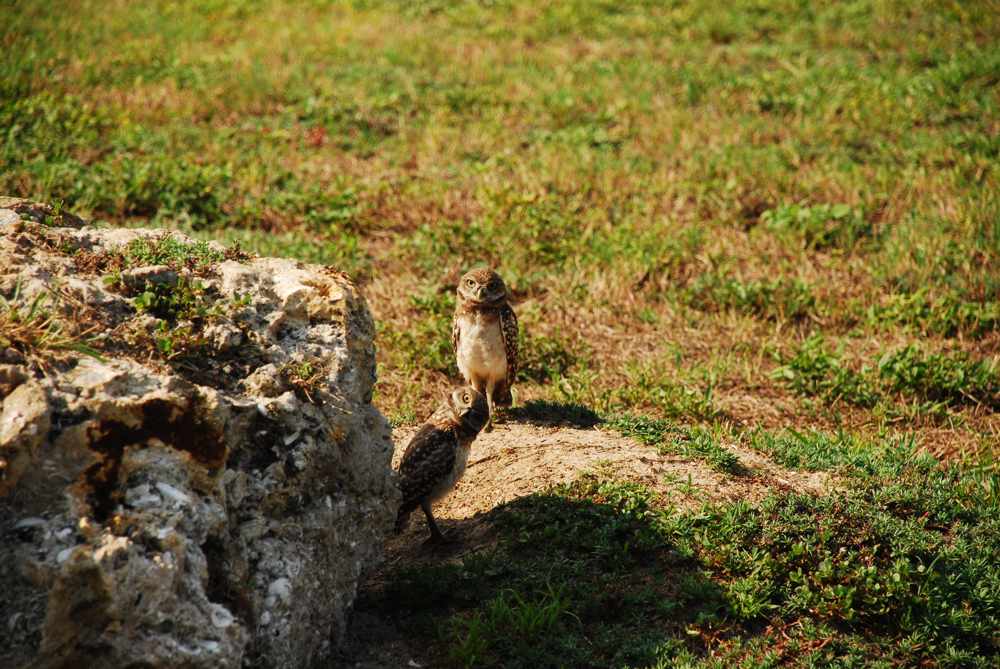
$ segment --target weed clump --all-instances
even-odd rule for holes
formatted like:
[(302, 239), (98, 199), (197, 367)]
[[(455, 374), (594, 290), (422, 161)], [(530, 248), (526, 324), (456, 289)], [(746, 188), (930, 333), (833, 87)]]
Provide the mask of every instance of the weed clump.
[(201, 282), (180, 276), (175, 284), (146, 282), (144, 289), (133, 298), (132, 302), (138, 312), (147, 313), (171, 323), (181, 320), (205, 320), (220, 314), (213, 299), (208, 293), (205, 286)]
[(96, 330), (95, 326), (79, 326), (71, 319), (62, 317), (52, 305), (53, 294), (41, 292), (29, 301), (21, 295), (21, 285), (17, 284), (10, 299), (0, 296), (0, 351), (16, 351), (16, 355), (46, 366), (51, 357), (61, 352), (73, 351), (99, 358), (97, 350), (91, 345)]
[(517, 379), (521, 381), (531, 381), (541, 384), (556, 381), (566, 375), (577, 362), (577, 358), (571, 351), (571, 347), (562, 338), (542, 335), (533, 335), (522, 330), (519, 336), (519, 361)]
[(962, 334), (976, 338), (982, 337), (1000, 329), (1000, 302), (992, 301), (979, 302), (964, 300), (952, 290), (938, 297), (932, 297), (925, 289), (909, 294), (892, 294), (882, 304), (869, 307), (865, 314), (867, 322), (873, 326), (898, 325), (910, 325), (924, 333), (952, 337)]
[(820, 204), (809, 206), (794, 204), (787, 204), (762, 212), (760, 219), (766, 229), (776, 234), (795, 238), (806, 248), (816, 250), (833, 248), (852, 249), (860, 242), (873, 237), (874, 230), (863, 209), (843, 204)]
[(385, 346), (393, 351), (393, 355), (398, 358), (398, 364), (411, 373), (423, 368), (430, 369), (453, 378), (458, 373), (452, 349), (451, 332), (451, 321), (455, 303), (455, 298), (453, 292), (428, 291), (411, 297), (410, 302), (412, 312), (415, 316), (407, 328), (400, 330), (381, 329), (379, 335), (385, 339)]
[(772, 375), (801, 395), (819, 397), (831, 405), (841, 401), (864, 407), (888, 403), (894, 398), (911, 398), (923, 403), (924, 410), (932, 411), (947, 407), (979, 405), (994, 408), (1000, 406), (1000, 375), (993, 364), (985, 360), (972, 360), (965, 354), (926, 353), (913, 344), (882, 355), (876, 363), (865, 365), (857, 372), (843, 365), (840, 355), (829, 352), (822, 337), (814, 336), (806, 340), (795, 354), (773, 371)]
[(964, 354), (926, 354), (913, 344), (881, 357), (877, 364), (878, 375), (888, 392), (910, 395), (932, 402), (938, 402), (952, 406), (967, 404), (983, 405), (993, 409), (1000, 408), (1000, 374), (991, 362), (984, 360), (973, 360)]
[(987, 556), (997, 551), (997, 496), (985, 495), (979, 484), (952, 469), (940, 471), (932, 459), (896, 452), (910, 459), (909, 464), (892, 456), (881, 461), (877, 474), (856, 476), (852, 489), (839, 496), (775, 495), (758, 507), (740, 503), (714, 509), (691, 523), (677, 519), (672, 535), (724, 584), (731, 613), (736, 620), (768, 619), (773, 626), (796, 619), (847, 630), (866, 630), (881, 652), (906, 664), (932, 658), (946, 666), (989, 666), (991, 656), (995, 658), (994, 634), (1000, 619), (1000, 603), (993, 589), (1000, 575)]
[(122, 273), (133, 268), (164, 265), (175, 271), (183, 271), (199, 276), (206, 276), (212, 272), (215, 264), (224, 260), (247, 261), (251, 255), (242, 250), (238, 244), (224, 250), (218, 250), (205, 241), (187, 243), (168, 233), (153, 236), (140, 236), (117, 248), (96, 252), (78, 249), (72, 255), (77, 271), (86, 274), (106, 274), (105, 281), (108, 285), (123, 287)]
[(822, 337), (812, 336), (803, 343), (797, 352), (780, 367), (773, 371), (772, 376), (782, 381), (797, 393), (807, 396), (818, 396), (828, 403), (833, 404), (842, 401), (862, 407), (873, 407), (879, 399), (878, 393), (865, 376), (843, 366), (840, 357), (828, 350)]
[[(118, 248), (99, 253), (77, 252), (75, 259), (79, 271), (105, 274), (104, 281), (108, 287), (129, 297), (137, 313), (149, 315), (157, 320), (152, 330), (133, 324), (125, 324), (125, 340), (133, 346), (154, 353), (167, 360), (185, 356), (208, 354), (208, 342), (202, 334), (205, 325), (224, 319), (229, 310), (244, 304), (241, 297), (231, 303), (220, 303), (216, 292), (194, 277), (202, 277), (211, 273), (215, 264), (224, 260), (245, 261), (250, 257), (237, 246), (221, 251), (204, 241), (188, 243), (167, 233), (156, 236), (140, 236)], [(165, 265), (169, 271), (145, 278), (128, 275), (130, 269)]]
[(155, 237), (138, 237), (130, 242), (118, 252), (125, 268), (148, 265), (166, 265), (176, 268), (184, 267), (191, 270), (205, 270), (213, 264), (226, 258), (226, 253), (214, 249), (206, 241), (200, 241), (190, 244), (183, 242), (168, 234)]
[(777, 321), (794, 321), (806, 319), (816, 313), (817, 301), (810, 285), (800, 280), (779, 278), (771, 280), (743, 281), (714, 272), (698, 275), (684, 293), (685, 302), (690, 306), (703, 311), (716, 311), (732, 309), (751, 315)]
[(315, 395), (323, 386), (329, 372), (324, 366), (308, 361), (290, 362), (284, 365), (279, 369), (279, 373), (283, 380), (294, 389), (297, 395), (311, 403), (315, 403)]
[(874, 473), (878, 463), (890, 456), (891, 452), (896, 450), (913, 451), (912, 437), (882, 444), (873, 444), (851, 433), (840, 431), (832, 434), (816, 430), (799, 430), (787, 428), (777, 433), (764, 430), (755, 430), (748, 435), (749, 445), (756, 450), (764, 453), (785, 467), (810, 471), (842, 470), (846, 469)]

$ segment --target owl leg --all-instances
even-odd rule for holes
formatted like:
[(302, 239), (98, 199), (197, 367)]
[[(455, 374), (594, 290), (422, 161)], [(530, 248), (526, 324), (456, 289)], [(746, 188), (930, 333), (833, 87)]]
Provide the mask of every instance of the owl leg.
[(512, 386), (508, 383), (506, 378), (497, 383), (494, 393), (495, 404), (503, 408), (512, 406), (514, 402)]
[(481, 394), (488, 396), (487, 385), (487, 379), (474, 374), (467, 379), (467, 383), (474, 389)]
[(421, 507), (426, 516), (431, 533), (430, 543), (445, 543), (446, 539), (438, 527), (434, 518), (433, 518), (430, 501), (425, 500), (421, 502)]
[(492, 393), (493, 405), (497, 418), (497, 422), (505, 423), (506, 415), (506, 409), (512, 406), (513, 402), (512, 390), (506, 379), (504, 379), (496, 382)]
[(487, 385), (486, 391), (485, 393), (488, 406), (488, 411), (489, 415), (487, 423), (483, 430), (488, 431), (492, 431), (493, 427), (493, 421), (495, 410), (495, 403), (494, 399), (495, 387), (495, 381), (490, 380)]

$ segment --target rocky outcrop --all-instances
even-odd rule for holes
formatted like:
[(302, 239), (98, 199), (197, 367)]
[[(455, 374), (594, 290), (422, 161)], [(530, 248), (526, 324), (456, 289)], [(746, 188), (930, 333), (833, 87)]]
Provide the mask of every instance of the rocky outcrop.
[(168, 667), (311, 666), (323, 662), (342, 634), (360, 573), (378, 554), (399, 500), (389, 467), (392, 449), (388, 424), (371, 403), (374, 375), (373, 323), (363, 300), (347, 276), (321, 267), (246, 254), (160, 232), (92, 227), (43, 205), (0, 197), (0, 395), (0, 667), (125, 666)]

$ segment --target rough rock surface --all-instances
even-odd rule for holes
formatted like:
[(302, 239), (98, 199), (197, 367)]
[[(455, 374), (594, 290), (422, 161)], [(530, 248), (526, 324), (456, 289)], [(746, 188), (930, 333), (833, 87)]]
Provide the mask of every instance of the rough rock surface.
[[(0, 197), (0, 379), (0, 666), (307, 667), (323, 663), (340, 639), (361, 571), (378, 557), (399, 496), (389, 467), (392, 451), (389, 425), (371, 403), (374, 374), (373, 323), (363, 300), (347, 277), (320, 267), (200, 247), (210, 260), (198, 263), (125, 254), (121, 251), (138, 238), (155, 248), (164, 233), (94, 227), (42, 205)], [(192, 285), (195, 307), (150, 307), (149, 296)], [(26, 323), (38, 326), (33, 335), (14, 332)], [(174, 234), (182, 249), (195, 247), (190, 240)]]

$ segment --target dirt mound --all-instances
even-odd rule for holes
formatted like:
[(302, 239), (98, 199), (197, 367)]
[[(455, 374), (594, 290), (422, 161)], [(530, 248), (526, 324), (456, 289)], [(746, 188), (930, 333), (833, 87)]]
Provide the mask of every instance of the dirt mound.
[[(571, 482), (587, 471), (597, 471), (606, 477), (638, 482), (663, 494), (668, 502), (679, 507), (692, 507), (704, 502), (742, 499), (756, 501), (775, 489), (821, 492), (830, 482), (826, 473), (811, 473), (789, 470), (779, 466), (754, 451), (731, 444), (727, 446), (740, 460), (741, 470), (737, 475), (719, 473), (701, 461), (665, 452), (597, 426), (586, 428), (508, 422), (498, 425), (494, 431), (481, 434), (473, 446), (466, 474), (450, 495), (435, 506), (435, 516), (446, 526), (487, 512), (500, 505), (559, 484)], [(401, 428), (394, 431), (395, 465), (416, 428)], [(424, 522), (413, 522), (404, 536), (410, 539), (427, 531)]]

